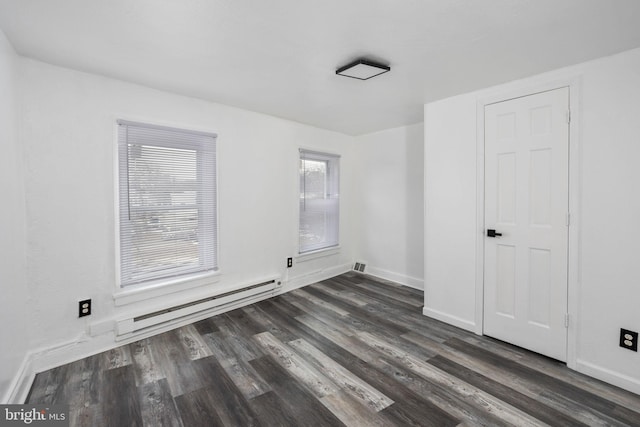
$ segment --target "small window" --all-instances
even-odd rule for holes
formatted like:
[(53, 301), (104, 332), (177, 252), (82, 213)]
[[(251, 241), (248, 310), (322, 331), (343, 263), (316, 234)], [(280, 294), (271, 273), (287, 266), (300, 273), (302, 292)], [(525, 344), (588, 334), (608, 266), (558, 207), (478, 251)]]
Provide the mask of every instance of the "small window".
[(137, 123), (118, 121), (119, 161), (120, 253), (121, 287), (152, 281), (217, 270), (216, 153), (216, 135)]
[(299, 172), (300, 179), (299, 234), (299, 254), (337, 246), (339, 242), (339, 156), (300, 149)]

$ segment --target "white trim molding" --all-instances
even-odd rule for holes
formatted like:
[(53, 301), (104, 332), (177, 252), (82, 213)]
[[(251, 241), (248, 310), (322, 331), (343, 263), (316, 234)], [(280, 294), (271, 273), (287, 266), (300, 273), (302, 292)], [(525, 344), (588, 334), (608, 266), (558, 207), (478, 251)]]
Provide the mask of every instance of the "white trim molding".
[(634, 393), (640, 395), (640, 381), (636, 380), (636, 379), (585, 361), (578, 359), (576, 362), (576, 369), (577, 371), (592, 377), (596, 378)]
[(446, 313), (426, 307), (423, 307), (423, 313), (424, 315), (446, 323), (460, 328), (471, 332), (475, 332), (477, 325), (472, 321), (468, 320)]
[(372, 276), (387, 280), (409, 287), (423, 291), (424, 289), (424, 280), (406, 275), (375, 267), (367, 265), (365, 269), (365, 273)]
[(20, 404), (24, 403), (27, 397), (36, 374), (32, 372), (31, 352), (25, 355), (25, 356), (2, 401), (3, 404)]
[(325, 268), (321, 268), (307, 273), (290, 278), (283, 283), (280, 290), (273, 295), (280, 295), (295, 289), (301, 288), (308, 285), (331, 278), (350, 271), (353, 263), (351, 263), (342, 264), (335, 266)]

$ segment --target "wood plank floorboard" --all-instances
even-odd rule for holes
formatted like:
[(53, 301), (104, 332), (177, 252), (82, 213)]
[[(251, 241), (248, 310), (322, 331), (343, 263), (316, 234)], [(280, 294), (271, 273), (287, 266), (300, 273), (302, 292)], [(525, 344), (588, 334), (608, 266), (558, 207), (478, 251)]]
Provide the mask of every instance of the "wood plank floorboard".
[(151, 425), (175, 427), (183, 427), (182, 420), (178, 414), (174, 399), (172, 398), (170, 389), (166, 378), (162, 380), (145, 384), (141, 387), (138, 387), (140, 405), (141, 407), (141, 414), (143, 425)]
[(249, 362), (254, 368), (270, 385), (283, 404), (282, 409), (290, 417), (296, 420), (296, 425), (305, 426), (343, 426), (344, 424), (316, 398), (312, 392), (292, 376), (281, 366), (270, 357), (266, 356)]
[(261, 421), (264, 427), (294, 426), (299, 422), (297, 417), (287, 407), (287, 403), (282, 400), (275, 392), (270, 391), (250, 399), (249, 404)]
[(142, 409), (138, 390), (135, 385), (135, 377), (131, 365), (104, 371), (104, 382), (100, 404), (101, 404), (103, 415), (108, 414), (104, 420), (106, 426), (112, 427), (128, 426), (135, 427), (143, 425), (141, 411)]
[(257, 426), (424, 426), (444, 427), (449, 426), (640, 426), (640, 396), (569, 370), (564, 364), (496, 340), (471, 333), (422, 315), (423, 292), (363, 274), (349, 273), (216, 316), (37, 374), (25, 403), (69, 404), (71, 426), (219, 426), (234, 427)]
[[(224, 425), (229, 426), (233, 425), (242, 426), (261, 426), (262, 424), (242, 393), (215, 357), (208, 357), (194, 361), (196, 368), (201, 377), (205, 378), (206, 388), (197, 390), (196, 393), (205, 390), (210, 402), (214, 402), (214, 406), (218, 415), (222, 421)], [(187, 424), (190, 425), (199, 425), (197, 424)]]
[(487, 392), (513, 406), (550, 425), (557, 423), (563, 426), (587, 426), (587, 424), (578, 421), (565, 414), (550, 407), (532, 398), (518, 392), (504, 385), (440, 356), (435, 356), (427, 362), (450, 374), (455, 376), (472, 385)]

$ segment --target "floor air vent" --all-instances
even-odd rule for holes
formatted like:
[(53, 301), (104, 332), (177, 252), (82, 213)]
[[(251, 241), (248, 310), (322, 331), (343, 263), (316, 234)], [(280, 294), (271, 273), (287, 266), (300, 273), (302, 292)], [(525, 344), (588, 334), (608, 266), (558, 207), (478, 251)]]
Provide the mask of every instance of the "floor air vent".
[(366, 265), (364, 263), (356, 262), (354, 267), (354, 271), (363, 272), (364, 272), (365, 268)]

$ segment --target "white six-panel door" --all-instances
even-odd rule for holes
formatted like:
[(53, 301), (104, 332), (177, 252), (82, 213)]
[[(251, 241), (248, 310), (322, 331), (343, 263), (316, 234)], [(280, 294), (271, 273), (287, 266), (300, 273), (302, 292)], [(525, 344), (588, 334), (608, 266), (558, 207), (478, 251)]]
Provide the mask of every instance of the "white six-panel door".
[[(484, 334), (506, 341), (562, 361), (566, 361), (567, 330), (565, 325), (567, 309), (568, 214), (569, 88), (561, 88), (485, 106), (485, 238), (484, 295)], [(495, 230), (496, 237), (489, 237), (486, 230)]]

